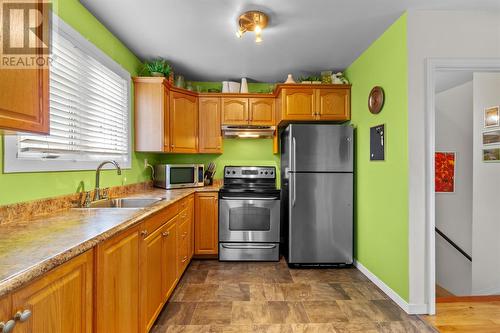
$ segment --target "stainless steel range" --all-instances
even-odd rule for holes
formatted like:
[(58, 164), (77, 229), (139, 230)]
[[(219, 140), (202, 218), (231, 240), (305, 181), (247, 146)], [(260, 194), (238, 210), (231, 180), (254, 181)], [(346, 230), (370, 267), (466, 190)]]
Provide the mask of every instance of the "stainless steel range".
[(276, 187), (276, 167), (261, 167), (227, 166), (224, 169), (224, 184), (219, 193), (219, 260), (224, 261), (279, 261), (280, 226), (280, 192)]

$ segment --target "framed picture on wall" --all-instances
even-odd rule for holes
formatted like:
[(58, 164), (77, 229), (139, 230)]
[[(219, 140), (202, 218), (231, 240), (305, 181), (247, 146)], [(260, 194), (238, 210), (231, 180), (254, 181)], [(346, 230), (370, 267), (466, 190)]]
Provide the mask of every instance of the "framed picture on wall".
[(486, 162), (500, 162), (500, 148), (493, 148), (489, 149), (483, 149), (483, 161)]
[(455, 193), (455, 185), (456, 163), (456, 152), (435, 152), (435, 193)]
[(491, 131), (483, 132), (483, 145), (491, 145), (500, 144), (500, 130), (493, 130)]
[(485, 128), (496, 127), (500, 125), (500, 110), (499, 106), (493, 106), (495, 107), (490, 107), (485, 109), (484, 112), (484, 126)]

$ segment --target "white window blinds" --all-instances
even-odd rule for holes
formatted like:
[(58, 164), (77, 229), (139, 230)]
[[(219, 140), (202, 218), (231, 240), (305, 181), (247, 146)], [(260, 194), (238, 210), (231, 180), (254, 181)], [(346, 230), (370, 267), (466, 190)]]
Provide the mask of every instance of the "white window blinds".
[(17, 145), (17, 158), (35, 160), (96, 161), (111, 159), (121, 162), (128, 162), (129, 156), (129, 134), (128, 90), (129, 81), (104, 65), (89, 54), (59, 34), (57, 38), (53, 38), (52, 51), (53, 62), (50, 67), (50, 135), (19, 135)]

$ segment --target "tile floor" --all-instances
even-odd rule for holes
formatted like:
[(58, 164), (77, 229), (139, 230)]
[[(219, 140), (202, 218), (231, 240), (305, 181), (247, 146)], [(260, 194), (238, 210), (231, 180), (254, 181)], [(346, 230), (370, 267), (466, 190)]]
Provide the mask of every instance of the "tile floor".
[(417, 317), (407, 315), (360, 272), (356, 268), (342, 269), (289, 269), (284, 261), (277, 263), (231, 263), (212, 260), (195, 260), (190, 265), (168, 303), (163, 310), (153, 328), (151, 333), (192, 332), (200, 333), (209, 332), (233, 332), (237, 333), (256, 332), (324, 333), (333, 332), (437, 332)]

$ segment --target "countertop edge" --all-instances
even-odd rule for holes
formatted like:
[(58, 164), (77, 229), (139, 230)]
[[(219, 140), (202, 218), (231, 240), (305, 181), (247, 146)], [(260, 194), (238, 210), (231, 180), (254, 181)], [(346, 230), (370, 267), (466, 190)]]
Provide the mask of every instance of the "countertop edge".
[[(194, 193), (215, 192), (220, 191), (217, 186), (212, 188), (193, 188), (178, 197), (168, 201), (161, 201), (150, 207), (139, 209), (135, 214), (128, 218), (118, 225), (102, 232), (98, 235), (88, 239), (49, 258), (27, 268), (15, 274), (0, 282), (0, 297), (5, 296), (19, 289), (35, 280), (51, 270), (60, 266), (81, 254), (93, 248), (99, 244), (124, 231), (140, 223), (149, 217), (157, 213), (167, 207), (181, 200)], [(143, 195), (148, 192), (136, 193), (136, 195)], [(184, 190), (188, 190), (186, 187)]]

